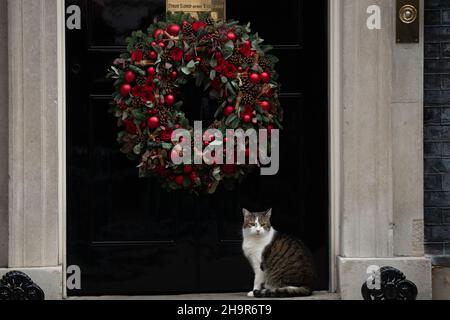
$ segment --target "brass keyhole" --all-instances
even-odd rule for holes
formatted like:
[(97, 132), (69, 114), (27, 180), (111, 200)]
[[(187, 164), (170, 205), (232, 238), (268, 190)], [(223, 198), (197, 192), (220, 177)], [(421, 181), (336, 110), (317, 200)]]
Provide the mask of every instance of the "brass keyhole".
[(416, 21), (416, 20), (418, 16), (418, 12), (416, 8), (414, 6), (410, 5), (405, 5), (399, 9), (399, 17), (402, 22), (406, 24), (410, 24)]

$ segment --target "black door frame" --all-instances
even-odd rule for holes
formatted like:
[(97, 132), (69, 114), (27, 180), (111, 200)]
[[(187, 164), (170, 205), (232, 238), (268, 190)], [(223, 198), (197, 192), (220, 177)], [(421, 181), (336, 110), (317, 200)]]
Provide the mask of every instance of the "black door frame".
[[(324, 29), (326, 33), (326, 56), (323, 62), (327, 64), (325, 79), (327, 79), (326, 84), (326, 96), (328, 111), (328, 175), (329, 181), (328, 185), (329, 197), (329, 240), (330, 292), (337, 291), (336, 258), (339, 253), (339, 216), (340, 212), (339, 208), (340, 202), (340, 167), (341, 141), (339, 134), (341, 133), (340, 116), (340, 93), (338, 93), (338, 89), (340, 82), (338, 77), (340, 64), (339, 48), (340, 40), (339, 33), (341, 17), (341, 6), (332, 0), (324, 0), (327, 2)], [(62, 39), (60, 47), (60, 56), (62, 72), (63, 76), (61, 81), (62, 85), (60, 89), (64, 98), (63, 105), (64, 109), (63, 114), (63, 122), (61, 126), (59, 134), (62, 135), (62, 144), (65, 151), (66, 147), (66, 120), (65, 108), (67, 107), (66, 98), (66, 79), (65, 75), (66, 65), (65, 35), (66, 25), (66, 8), (64, 0), (61, 5), (58, 15), (58, 23), (61, 31), (59, 35), (60, 39)], [(62, 174), (62, 218), (61, 229), (62, 247), (61, 251), (63, 263), (63, 274), (64, 296), (67, 296), (66, 280), (67, 276), (67, 235), (66, 215), (67, 199), (66, 195), (67, 181), (66, 167), (67, 163), (66, 154), (64, 150), (63, 156), (60, 160), (60, 166)]]

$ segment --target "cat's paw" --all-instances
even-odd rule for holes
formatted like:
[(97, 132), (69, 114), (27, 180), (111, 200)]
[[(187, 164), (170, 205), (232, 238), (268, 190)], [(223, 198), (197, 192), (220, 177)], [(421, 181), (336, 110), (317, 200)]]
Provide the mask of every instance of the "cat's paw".
[(249, 297), (254, 297), (254, 291), (250, 291), (247, 295)]

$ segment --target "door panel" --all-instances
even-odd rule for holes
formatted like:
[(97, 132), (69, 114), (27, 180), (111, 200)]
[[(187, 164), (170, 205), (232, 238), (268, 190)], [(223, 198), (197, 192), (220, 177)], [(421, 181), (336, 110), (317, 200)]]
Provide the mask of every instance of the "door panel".
[[(317, 289), (328, 290), (328, 202), (327, 157), (326, 17), (325, 1), (280, 1), (270, 6), (264, 2), (253, 0), (227, 2), (227, 17), (243, 22), (252, 21), (253, 31), (258, 31), (267, 43), (275, 45), (274, 53), (281, 59), (277, 69), (281, 76), (282, 92), (281, 101), (286, 113), (281, 141), (281, 167), (278, 175), (271, 177), (251, 176), (234, 191), (219, 190), (215, 195), (198, 197), (181, 192), (166, 193), (153, 179), (138, 179), (136, 168), (119, 150), (116, 140), (117, 129), (115, 120), (107, 111), (113, 84), (105, 79), (106, 69), (119, 54), (125, 50), (125, 38), (134, 30), (147, 28), (154, 18), (161, 17), (165, 11), (165, 0), (66, 0), (66, 6), (76, 4), (82, 8), (82, 29), (66, 31), (67, 89), (67, 265), (79, 265), (82, 271), (82, 290), (71, 290), (68, 295), (143, 294), (248, 291), (252, 285), (252, 272), (241, 252), (241, 236), (242, 206), (253, 210), (274, 209), (274, 226), (279, 230), (302, 238), (313, 250), (318, 272)], [(187, 109), (198, 104), (201, 95), (191, 94), (192, 90), (186, 89)], [(190, 114), (190, 121), (201, 119), (195, 107)]]

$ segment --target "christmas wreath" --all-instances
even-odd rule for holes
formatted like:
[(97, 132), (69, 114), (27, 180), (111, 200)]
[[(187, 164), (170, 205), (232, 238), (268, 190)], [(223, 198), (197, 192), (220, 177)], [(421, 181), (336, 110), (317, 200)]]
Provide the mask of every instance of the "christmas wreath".
[[(182, 87), (192, 79), (200, 87), (218, 102), (214, 122), (208, 127), (217, 129), (225, 133), (227, 129), (267, 129), (269, 133), (274, 129), (281, 129), (282, 111), (278, 97), (279, 93), (278, 76), (274, 69), (278, 58), (267, 53), (272, 47), (263, 44), (263, 40), (256, 34), (251, 33), (250, 25), (241, 25), (236, 21), (213, 21), (208, 15), (196, 19), (185, 13), (168, 13), (165, 20), (152, 24), (146, 32), (136, 30), (127, 40), (127, 52), (121, 55), (109, 69), (108, 78), (116, 79), (111, 111), (118, 119), (118, 126), (122, 128), (118, 135), (121, 151), (131, 159), (138, 161), (139, 177), (156, 176), (160, 178), (163, 186), (170, 190), (186, 189), (195, 192), (205, 192), (214, 193), (220, 182), (226, 182), (229, 186), (240, 180), (259, 165), (239, 165), (227, 164), (199, 165), (191, 164), (175, 165), (171, 159), (175, 144), (172, 138), (173, 132), (178, 129), (193, 130), (183, 110), (180, 95)], [(216, 137), (204, 137), (204, 144), (208, 145)]]

